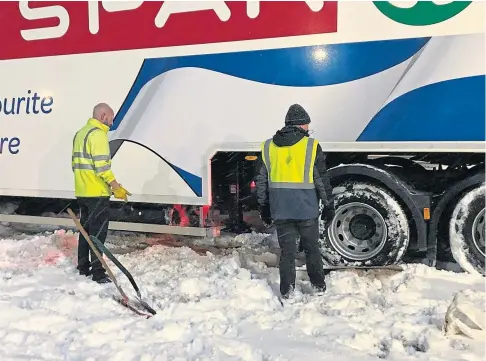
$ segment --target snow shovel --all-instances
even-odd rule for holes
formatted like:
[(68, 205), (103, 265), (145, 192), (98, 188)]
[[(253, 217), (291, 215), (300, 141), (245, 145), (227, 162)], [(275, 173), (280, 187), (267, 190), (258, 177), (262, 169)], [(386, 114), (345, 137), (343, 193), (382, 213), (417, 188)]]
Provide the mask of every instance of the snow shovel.
[[(78, 229), (82, 234), (97, 257), (100, 261), (107, 272), (110, 278), (123, 298), (120, 300), (115, 298), (116, 301), (139, 315), (149, 318), (157, 312), (141, 299), (141, 293), (132, 276), (128, 271), (100, 241), (94, 236), (90, 237), (73, 212), (69, 207), (67, 211)], [(137, 300), (143, 308), (147, 310), (151, 315), (138, 311), (134, 306), (129, 303), (129, 299), (128, 297), (118, 283), (113, 273), (102, 256), (94, 245), (93, 242), (107, 255), (109, 259), (113, 261), (118, 268), (125, 274), (134, 288), (138, 296)]]

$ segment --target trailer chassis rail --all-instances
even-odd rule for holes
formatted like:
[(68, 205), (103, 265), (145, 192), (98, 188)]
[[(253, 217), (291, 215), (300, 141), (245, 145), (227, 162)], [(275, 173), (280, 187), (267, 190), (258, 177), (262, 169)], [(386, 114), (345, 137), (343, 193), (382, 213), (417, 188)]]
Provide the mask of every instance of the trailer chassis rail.
[[(220, 234), (220, 227), (186, 227), (163, 225), (151, 224), (143, 223), (123, 222), (110, 221), (108, 229), (111, 230), (126, 231), (148, 233), (166, 234), (181, 235), (199, 237), (209, 237), (207, 238), (218, 237)], [(47, 217), (37, 216), (14, 215), (0, 214), (0, 222), (16, 223), (29, 224), (44, 225), (61, 226), (68, 227), (75, 230), (76, 226), (72, 219), (68, 218)]]

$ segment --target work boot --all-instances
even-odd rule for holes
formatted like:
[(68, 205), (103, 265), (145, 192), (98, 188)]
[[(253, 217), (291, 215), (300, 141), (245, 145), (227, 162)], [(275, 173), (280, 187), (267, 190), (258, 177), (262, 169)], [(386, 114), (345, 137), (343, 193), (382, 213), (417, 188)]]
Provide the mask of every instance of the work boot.
[(313, 290), (314, 290), (313, 294), (317, 296), (323, 296), (327, 288), (325, 283), (322, 285), (318, 285), (320, 286), (313, 285)]
[(103, 273), (99, 272), (94, 274), (93, 273), (92, 280), (100, 284), (110, 283), (112, 282), (111, 280), (106, 273)]
[(110, 278), (107, 276), (104, 277), (100, 279), (95, 281), (99, 284), (105, 284), (110, 283), (112, 282)]
[(281, 297), (286, 300), (290, 298), (294, 293), (294, 285), (290, 286), (286, 292), (282, 292), (282, 289), (281, 292)]
[(77, 266), (77, 269), (80, 275), (88, 277), (91, 273), (91, 271), (89, 266)]

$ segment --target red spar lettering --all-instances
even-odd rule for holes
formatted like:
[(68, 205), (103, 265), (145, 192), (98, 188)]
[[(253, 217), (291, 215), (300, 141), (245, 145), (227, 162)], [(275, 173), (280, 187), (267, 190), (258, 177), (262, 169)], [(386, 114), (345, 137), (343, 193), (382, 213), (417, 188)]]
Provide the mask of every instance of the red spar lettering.
[(336, 1), (219, 1), (207, 2), (178, 0), (174, 1), (40, 1), (0, 2), (0, 33), (5, 44), (0, 49), (0, 60), (34, 57), (166, 47), (288, 37), (313, 34), (323, 34), (337, 31), (337, 16), (338, 6)]
[[(28, 6), (29, 1), (19, 1), (19, 10), (23, 17), (28, 20), (36, 20), (47, 19), (55, 17), (60, 21), (57, 26), (21, 30), (20, 32), (23, 38), (28, 41), (63, 37), (69, 29), (70, 19), (68, 11), (62, 5), (56, 5), (32, 8)], [(181, 13), (194, 12), (212, 10), (222, 22), (230, 19), (231, 15), (231, 10), (225, 2), (221, 1), (216, 2), (180, 1), (166, 1), (162, 3), (158, 12), (154, 19), (154, 23), (159, 29), (164, 26), (171, 15)], [(99, 2), (106, 12), (114, 12), (134, 10), (140, 7), (144, 1), (117, 2), (111, 1), (88, 1), (88, 23), (90, 34), (98, 34), (100, 27)], [(253, 19), (259, 16), (260, 10), (260, 1), (246, 1), (247, 13), (248, 17)], [(315, 12), (320, 11), (324, 5), (324, 1), (304, 1), (311, 10)]]

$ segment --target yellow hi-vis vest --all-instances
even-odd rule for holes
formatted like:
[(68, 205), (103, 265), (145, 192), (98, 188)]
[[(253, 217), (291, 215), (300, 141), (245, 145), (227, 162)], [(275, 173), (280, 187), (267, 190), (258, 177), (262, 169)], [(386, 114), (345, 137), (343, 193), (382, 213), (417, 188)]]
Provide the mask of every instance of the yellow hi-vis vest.
[(78, 131), (73, 139), (72, 162), (72, 169), (74, 174), (75, 192), (75, 197), (110, 197), (111, 193), (109, 183), (116, 179), (111, 169), (111, 158), (108, 138), (107, 134), (109, 130), (108, 126), (95, 119), (90, 118), (85, 126)]
[(262, 152), (262, 158), (268, 173), (268, 186), (270, 189), (275, 188), (280, 189), (284, 188), (289, 189), (315, 189), (313, 175), (318, 143), (315, 139), (308, 137), (303, 137), (300, 141), (291, 146), (285, 146), (279, 147), (274, 144), (272, 138), (261, 144)]

